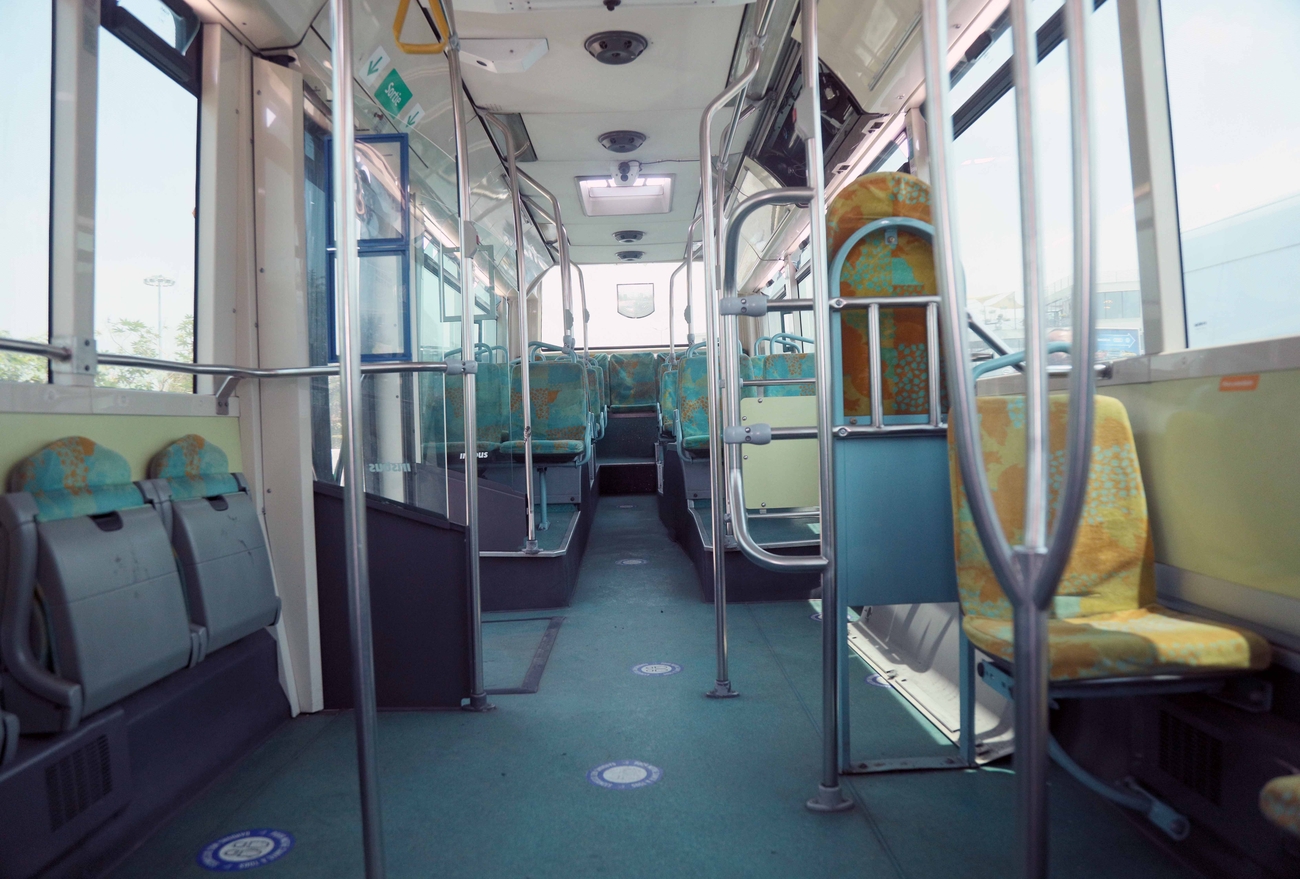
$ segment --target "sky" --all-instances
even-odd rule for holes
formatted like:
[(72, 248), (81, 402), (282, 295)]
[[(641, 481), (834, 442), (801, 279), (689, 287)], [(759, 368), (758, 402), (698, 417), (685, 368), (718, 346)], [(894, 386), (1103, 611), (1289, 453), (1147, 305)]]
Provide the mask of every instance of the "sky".
[[(175, 282), (163, 295), (164, 357), (191, 355), (175, 351), (171, 341), (182, 318), (193, 313), (197, 143), (197, 99), (112, 35), (101, 29), (97, 161), (95, 326), (102, 350), (114, 347), (104, 334), (110, 319), (136, 319), (156, 329), (159, 313), (157, 292), (141, 282), (158, 273)], [(48, 334), (48, 278), (51, 27), (51, 3), (0, 3), (0, 32), (5, 35), (6, 52), (0, 54), (0, 76), (7, 86), (0, 96), (0, 191), (4, 192), (5, 210), (0, 213), (0, 275), (9, 283), (0, 298), (0, 330), (22, 337)]]

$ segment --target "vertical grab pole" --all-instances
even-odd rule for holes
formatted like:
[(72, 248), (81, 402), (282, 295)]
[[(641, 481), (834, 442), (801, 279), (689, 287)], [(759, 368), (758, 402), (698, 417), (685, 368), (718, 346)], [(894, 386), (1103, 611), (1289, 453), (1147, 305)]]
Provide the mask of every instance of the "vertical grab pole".
[(352, 676), (365, 873), (367, 879), (383, 879), (385, 867), (377, 749), (377, 718), (369, 580), (366, 507), (364, 484), (363, 411), (357, 400), (361, 387), (359, 271), (354, 132), (352, 12), (350, 0), (330, 0), (334, 34), (332, 49), (332, 128), (336, 145), (332, 174), (336, 198), (333, 206), (339, 262), (335, 277), (340, 343), (340, 386), (345, 467), (344, 494), (344, 543), (347, 572)]
[(821, 554), (828, 562), (821, 575), (822, 597), (822, 733), (823, 737), (822, 778), (817, 795), (806, 803), (810, 810), (822, 813), (852, 809), (853, 801), (844, 796), (839, 779), (839, 687), (841, 656), (839, 605), (836, 574), (836, 535), (831, 384), (831, 321), (828, 282), (828, 250), (825, 221), (826, 210), (821, 123), (821, 97), (817, 24), (818, 12), (815, 0), (801, 2), (802, 88), (796, 104), (796, 131), (804, 138), (808, 187), (812, 192), (809, 233), (817, 384), (817, 429), (820, 459), (819, 492)]
[(693, 268), (695, 260), (695, 249), (694, 238), (697, 227), (702, 220), (702, 215), (696, 217), (689, 228), (684, 259), (686, 264), (687, 296), (685, 311), (687, 326), (687, 348), (695, 342), (692, 302), (693, 304)]
[(487, 700), (484, 683), (479, 538), (476, 405), (476, 361), (474, 357), (474, 330), (473, 259), (476, 250), (477, 236), (470, 217), (471, 206), (466, 125), (458, 38), (451, 6), (446, 3), (445, 10), (452, 30), (446, 54), (450, 80), (456, 152), (459, 211), (459, 247), (462, 306), (462, 340), (461, 361), (465, 368), (463, 376), (466, 526), (466, 567), (469, 590), (471, 677), (470, 710), (485, 711), (494, 708)]
[(676, 362), (675, 347), (675, 336), (673, 323), (675, 306), (674, 293), (674, 284), (677, 276), (687, 267), (688, 263), (684, 260), (672, 273), (669, 280), (669, 307), (668, 311), (669, 325), (670, 359), (670, 363)]
[(936, 238), (937, 278), (942, 302), (944, 343), (953, 400), (950, 421), (971, 515), (991, 565), (1013, 608), (1014, 652), (1018, 874), (1026, 879), (1046, 878), (1049, 868), (1047, 796), (1049, 651), (1046, 615), (1070, 554), (1086, 493), (1092, 441), (1094, 375), (1091, 361), (1095, 343), (1095, 211), (1093, 186), (1092, 131), (1086, 71), (1084, 0), (1066, 0), (1066, 37), (1069, 51), (1074, 209), (1074, 300), (1073, 337), (1082, 343), (1072, 346), (1071, 395), (1064, 483), (1055, 524), (1048, 535), (1046, 463), (1049, 446), (1045, 425), (1049, 408), (1043, 364), (1045, 343), (1038, 278), (1036, 211), (1033, 188), (1030, 66), (1033, 62), (1025, 0), (1012, 0), (1013, 76), (1017, 91), (1027, 322), (1037, 330), (1027, 337), (1026, 461), (1037, 494), (1026, 494), (1025, 543), (1010, 547), (994, 508), (983, 463), (973, 378), (968, 370), (967, 317), (952, 202), (952, 126), (948, 113), (947, 12), (945, 0), (926, 0), (923, 4), (923, 42)]
[[(711, 496), (710, 500), (716, 643), (716, 668), (715, 687), (706, 694), (712, 698), (729, 698), (739, 695), (732, 687), (729, 680), (725, 597), (726, 497), (724, 450), (721, 440), (721, 403), (719, 391), (719, 338), (721, 319), (718, 313), (719, 260), (712, 195), (714, 184), (712, 170), (712, 121), (715, 114), (726, 104), (744, 91), (757, 72), (760, 54), (756, 45), (750, 48), (750, 61), (744, 73), (706, 107), (700, 122), (701, 219), (704, 251), (706, 331)], [(689, 256), (691, 244), (688, 234), (687, 250)]]
[[(524, 250), (524, 230), (517, 164), (516, 147), (511, 129), (492, 114), (484, 112), (483, 116), (502, 132), (505, 139), (515, 233), (515, 240), (519, 333), (521, 352), (520, 364), (525, 468), (525, 474), (533, 474), (532, 431), (532, 410), (530, 380), (529, 336), (527, 310), (526, 273), (526, 258)], [(525, 481), (527, 531), (524, 552), (529, 553), (539, 552), (536, 534), (533, 479), (528, 477)]]
[(588, 332), (589, 316), (585, 291), (585, 277), (581, 265), (575, 265), (578, 274), (580, 295), (580, 305), (582, 309), (583, 317), (583, 350), (584, 360), (589, 360), (589, 341)]

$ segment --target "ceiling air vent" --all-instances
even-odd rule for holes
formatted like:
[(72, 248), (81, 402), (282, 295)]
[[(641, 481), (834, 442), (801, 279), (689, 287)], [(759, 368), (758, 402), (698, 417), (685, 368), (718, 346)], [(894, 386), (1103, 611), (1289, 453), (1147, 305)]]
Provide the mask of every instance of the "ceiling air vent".
[(625, 130), (608, 131), (599, 136), (598, 140), (605, 149), (617, 153), (626, 153), (634, 151), (644, 144), (647, 135), (637, 131)]
[(627, 64), (637, 59), (649, 45), (647, 39), (640, 34), (626, 31), (608, 31), (594, 34), (585, 41), (585, 48), (596, 60), (604, 64), (617, 65)]
[(644, 257), (644, 252), (637, 250), (632, 250), (628, 251), (621, 251), (616, 253), (616, 257), (621, 261), (628, 262), (638, 261)]
[(623, 230), (613, 233), (613, 236), (618, 243), (623, 244), (633, 244), (639, 242), (644, 236), (644, 232), (637, 230)]

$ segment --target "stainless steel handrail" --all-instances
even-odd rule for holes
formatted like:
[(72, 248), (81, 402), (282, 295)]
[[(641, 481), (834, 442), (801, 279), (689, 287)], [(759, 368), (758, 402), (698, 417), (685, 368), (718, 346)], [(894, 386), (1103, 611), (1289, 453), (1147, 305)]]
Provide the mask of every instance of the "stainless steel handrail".
[[(713, 199), (712, 138), (712, 119), (720, 109), (743, 92), (757, 72), (761, 56), (757, 44), (750, 46), (750, 60), (744, 72), (706, 107), (701, 117), (699, 133), (701, 188), (701, 213), (705, 291), (709, 433), (711, 501), (710, 506), (713, 541), (712, 564), (714, 591), (717, 669), (714, 688), (707, 694), (717, 699), (738, 695), (730, 683), (728, 668), (725, 594), (726, 487), (723, 466), (723, 445), (721, 441), (718, 372), (719, 349), (717, 301), (718, 295), (718, 260)], [(688, 255), (691, 241), (688, 235)]]
[(669, 306), (668, 318), (670, 362), (676, 362), (675, 337), (674, 325), (675, 309), (674, 285), (677, 276), (687, 267), (688, 263), (684, 260), (670, 273), (668, 290)]
[[(774, 553), (762, 547), (749, 533), (740, 456), (728, 442), (724, 449), (732, 530), (743, 553), (761, 567), (778, 572), (799, 572), (824, 571), (828, 564), (826, 556), (791, 556)], [(768, 206), (806, 204), (814, 198), (811, 190), (804, 188), (778, 188), (764, 191), (751, 196), (736, 206), (726, 234), (724, 250), (723, 297), (734, 297), (736, 284), (734, 255), (737, 251), (744, 222), (754, 212)], [(724, 376), (724, 395), (722, 414), (724, 429), (737, 427), (741, 424), (738, 332), (739, 316), (728, 315), (721, 318)], [(793, 438), (783, 435), (775, 435), (774, 439)]]
[(696, 216), (689, 227), (683, 261), (687, 267), (686, 279), (687, 285), (687, 300), (684, 312), (687, 324), (687, 349), (695, 343), (693, 301), (693, 267), (696, 253), (695, 234), (698, 227), (702, 220), (702, 214)]
[[(484, 677), (478, 504), (476, 374), (467, 368), (463, 375), (463, 424), (465, 453), (466, 567), (469, 590), (470, 666), (471, 685), (468, 708), (474, 711), (487, 711), (493, 708), (487, 699)], [(471, 218), (472, 208), (468, 161), (469, 151), (464, 104), (467, 98), (463, 85), (459, 41), (451, 5), (443, 0), (446, 14), (452, 30), (448, 43), (447, 57), (455, 140), (460, 243), (459, 249), (462, 305), (461, 352), (473, 352), (474, 341), (473, 259), (477, 245), (477, 234)]]
[[(994, 507), (984, 466), (974, 382), (968, 369), (967, 316), (954, 209), (952, 125), (948, 109), (947, 4), (942, 0), (923, 0), (923, 49), (936, 239), (937, 280), (943, 302), (943, 330), (952, 408), (950, 416), (960, 469), (973, 518), (987, 557), (1013, 609), (1015, 684), (1016, 789), (1020, 876), (1037, 879), (1048, 875), (1048, 670), (1047, 611), (1068, 558), (1084, 500), (1091, 454), (1095, 375), (1089, 363), (1095, 346), (1095, 223), (1091, 122), (1087, 78), (1084, 0), (1066, 0), (1065, 23), (1068, 55), (1072, 142), (1074, 225), (1074, 310), (1068, 434), (1064, 484), (1054, 529), (1046, 531), (1047, 486), (1043, 476), (1049, 448), (1043, 424), (1047, 415), (1045, 340), (1037, 265), (1038, 230), (1033, 197), (1022, 209), (1025, 242), (1027, 333), (1027, 461), (1036, 474), (1028, 481), (1036, 495), (1026, 498), (1026, 539), (1020, 547), (1009, 545)], [(1016, 91), (1022, 193), (1033, 192), (1033, 144), (1030, 93), (1034, 58), (1026, 0), (1011, 0), (1013, 39), (1013, 77)]]
[(570, 350), (575, 349), (575, 339), (573, 335), (574, 320), (570, 253), (567, 232), (564, 226), (559, 202), (555, 195), (524, 171), (518, 170), (519, 179), (531, 186), (550, 202), (552, 210), (551, 218), (556, 226), (562, 284), (562, 297), (564, 312), (564, 334), (562, 340), (563, 345)]
[[(506, 145), (508, 178), (510, 183), (515, 239), (519, 340), (521, 354), (520, 371), (524, 449), (526, 512), (526, 536), (524, 552), (537, 553), (539, 549), (536, 534), (533, 476), (532, 421), (532, 402), (530, 382), (529, 347), (529, 335), (527, 309), (526, 272), (526, 256), (523, 245), (524, 231), (515, 142), (512, 130), (493, 114), (484, 112), (480, 114), (502, 132)], [(511, 380), (507, 367), (507, 382)], [(544, 270), (537, 280), (544, 276)]]
[[(356, 175), (353, 60), (354, 56), (351, 0), (330, 0), (335, 33), (332, 42), (332, 132), (337, 139), (332, 170), (335, 201), (333, 206), (339, 268), (334, 274), (340, 345), (340, 385), (343, 457), (346, 463), (343, 491), (345, 556), (347, 572), (353, 693), (365, 868), (367, 879), (381, 879), (385, 874), (383, 835), (377, 747), (377, 713), (370, 600), (363, 449), (364, 413), (357, 400), (361, 385), (360, 299)], [(466, 335), (462, 350), (471, 350), (473, 339)]]
[(581, 265), (574, 264), (574, 268), (577, 272), (579, 281), (580, 299), (580, 304), (583, 316), (583, 355), (586, 360), (590, 360), (589, 345), (589, 316), (585, 291), (585, 277)]

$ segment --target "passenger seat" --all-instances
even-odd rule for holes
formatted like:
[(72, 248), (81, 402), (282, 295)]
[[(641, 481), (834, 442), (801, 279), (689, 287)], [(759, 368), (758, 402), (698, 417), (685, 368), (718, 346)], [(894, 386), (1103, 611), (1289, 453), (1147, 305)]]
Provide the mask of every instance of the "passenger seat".
[(232, 473), (224, 450), (192, 433), (173, 442), (155, 455), (149, 466), (150, 481), (140, 484), (145, 496), (158, 506), (180, 564), (192, 622), (207, 629), (209, 654), (265, 627), (274, 625), (280, 616), (280, 601), (275, 590), (271, 562), (256, 505), (241, 474)]
[(1276, 778), (1267, 783), (1261, 791), (1259, 799), (1261, 812), (1272, 823), (1295, 838), (1300, 838), (1300, 774)]
[(4, 708), (19, 717), (24, 735), (74, 730), (81, 719), (203, 658), (207, 631), (190, 623), (180, 576), (162, 520), (131, 481), (130, 465), (122, 456), (84, 437), (67, 437), (50, 444), (18, 464), (10, 473), (10, 493), (0, 497), (0, 529), (3, 533), (4, 597), (0, 631)]

